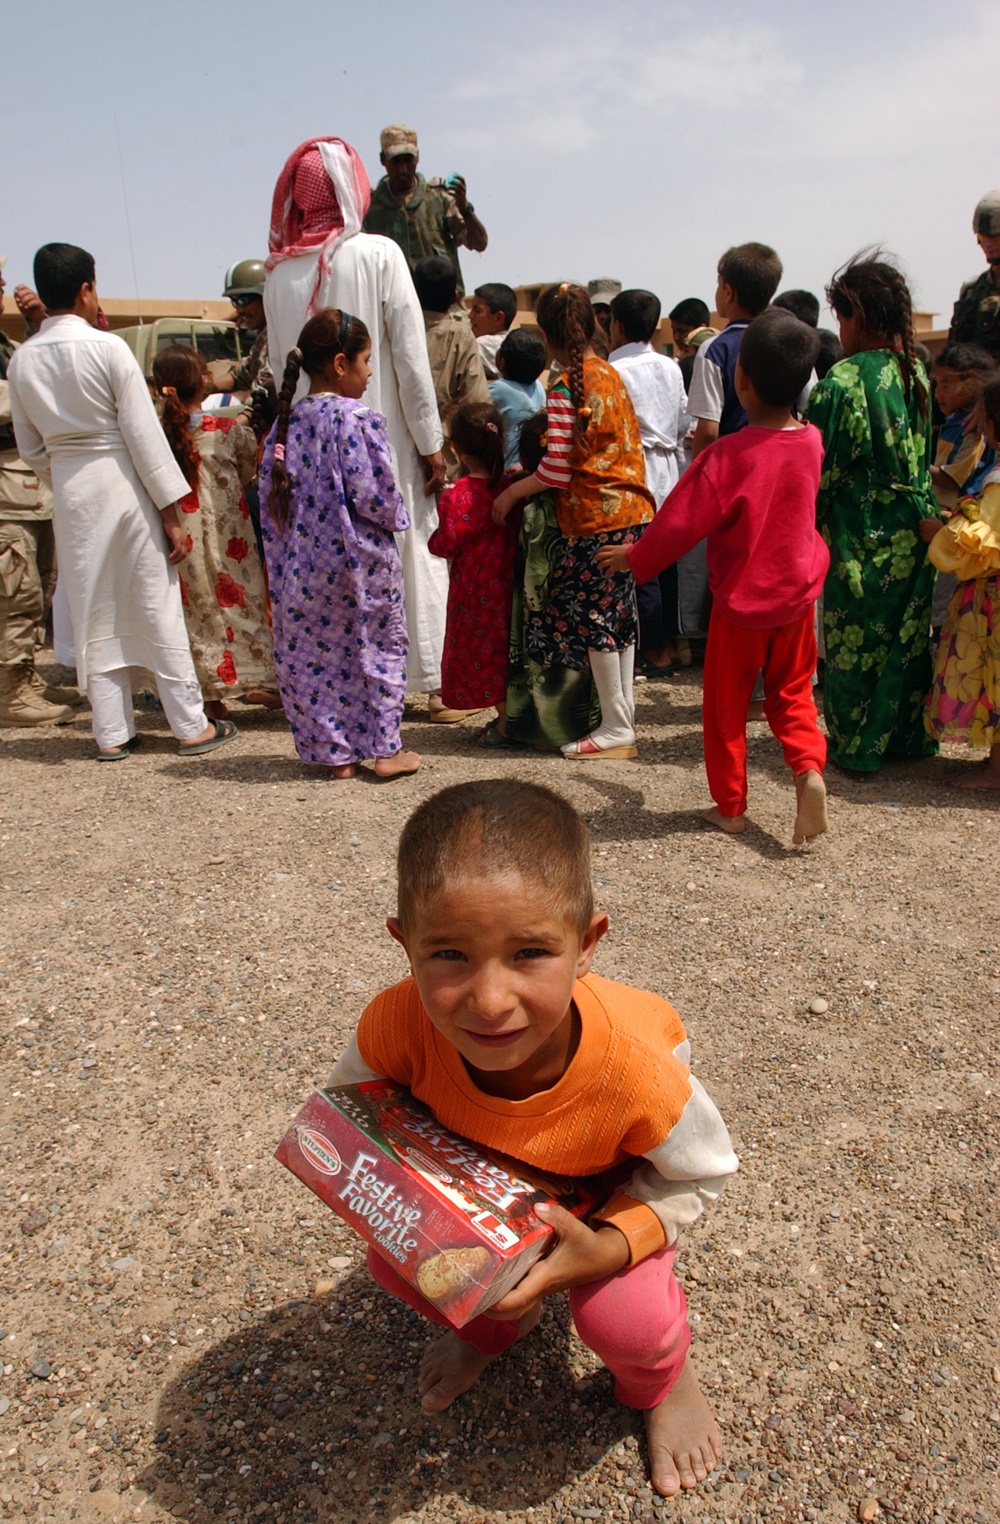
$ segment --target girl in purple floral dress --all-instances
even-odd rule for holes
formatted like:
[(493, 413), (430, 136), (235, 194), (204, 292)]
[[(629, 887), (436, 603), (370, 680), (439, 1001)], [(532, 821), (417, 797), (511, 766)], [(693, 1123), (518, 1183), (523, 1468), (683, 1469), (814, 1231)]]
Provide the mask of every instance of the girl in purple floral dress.
[[(276, 673), (300, 761), (327, 766), (335, 778), (355, 778), (360, 760), (375, 758), (375, 775), (385, 780), (416, 772), (421, 758), (401, 748), (400, 731), (406, 687), (407, 642), (401, 565), (393, 534), (409, 527), (406, 512), (395, 481), (384, 418), (361, 402), (370, 374), (371, 341), (364, 323), (348, 314), (326, 308), (306, 323), (288, 360), (279, 399), (277, 420), (265, 448), (261, 472), (262, 527), (272, 605)], [(291, 406), (302, 370), (312, 381), (308, 394)]]

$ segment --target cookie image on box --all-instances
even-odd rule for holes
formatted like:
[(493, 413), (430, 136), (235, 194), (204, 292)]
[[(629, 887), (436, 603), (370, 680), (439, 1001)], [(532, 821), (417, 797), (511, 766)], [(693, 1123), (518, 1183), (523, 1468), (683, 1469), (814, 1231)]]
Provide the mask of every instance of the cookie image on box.
[(486, 1248), (478, 1246), (443, 1250), (422, 1261), (416, 1268), (417, 1287), (426, 1298), (436, 1304), (447, 1303), (461, 1294), (480, 1279), (490, 1264), (491, 1256)]

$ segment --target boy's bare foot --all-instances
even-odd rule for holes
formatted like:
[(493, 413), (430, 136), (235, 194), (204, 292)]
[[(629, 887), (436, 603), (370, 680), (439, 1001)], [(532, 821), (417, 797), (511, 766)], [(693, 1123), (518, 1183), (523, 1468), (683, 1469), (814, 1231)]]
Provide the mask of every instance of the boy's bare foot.
[[(443, 1412), (454, 1400), (472, 1387), (485, 1369), (497, 1356), (482, 1354), (471, 1344), (460, 1339), (456, 1333), (449, 1331), (428, 1345), (422, 1358), (418, 1384), (418, 1394), (423, 1410), (430, 1412)], [(521, 1319), (517, 1343), (533, 1330), (539, 1321), (541, 1310), (539, 1306)]]
[(730, 817), (722, 815), (718, 808), (713, 807), (702, 812), (701, 817), (704, 821), (721, 829), (727, 834), (742, 834), (745, 830), (745, 816), (738, 816)]
[(762, 721), (766, 719), (763, 701), (752, 701), (749, 706), (747, 716), (748, 722), (753, 722)]
[(672, 1497), (681, 1489), (693, 1488), (708, 1477), (722, 1455), (722, 1442), (720, 1432), (700, 1387), (689, 1355), (677, 1383), (659, 1405), (644, 1412), (652, 1483), (660, 1495)]
[(990, 761), (971, 771), (957, 782), (957, 786), (966, 789), (1000, 789), (1000, 767), (994, 766)]
[(793, 829), (793, 844), (801, 845), (812, 841), (828, 831), (827, 794), (822, 776), (818, 771), (809, 770), (795, 777), (797, 808)]

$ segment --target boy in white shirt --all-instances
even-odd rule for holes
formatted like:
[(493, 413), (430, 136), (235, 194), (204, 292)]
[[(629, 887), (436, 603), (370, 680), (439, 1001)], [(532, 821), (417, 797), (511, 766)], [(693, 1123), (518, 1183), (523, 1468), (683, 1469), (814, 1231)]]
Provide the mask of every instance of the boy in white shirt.
[[(673, 359), (657, 352), (651, 342), (660, 321), (661, 303), (651, 291), (631, 289), (620, 292), (611, 303), (609, 362), (619, 371), (629, 391), (638, 418), (645, 462), (646, 482), (655, 499), (657, 510), (677, 482), (683, 465), (682, 456), (683, 441), (689, 426), (686, 395), (679, 365)], [(675, 656), (673, 637), (679, 634), (677, 568), (674, 564), (652, 581), (637, 587), (641, 655), (638, 661), (647, 676), (662, 676), (672, 668)]]

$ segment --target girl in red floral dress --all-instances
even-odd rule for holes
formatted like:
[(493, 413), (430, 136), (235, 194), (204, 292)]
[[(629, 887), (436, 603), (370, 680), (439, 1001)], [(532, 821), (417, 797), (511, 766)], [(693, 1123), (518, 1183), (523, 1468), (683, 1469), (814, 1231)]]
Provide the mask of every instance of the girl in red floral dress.
[(201, 412), (201, 406), (212, 384), (202, 357), (189, 346), (177, 345), (161, 350), (153, 364), (154, 383), (163, 401), (162, 422), (169, 444), (192, 489), (179, 505), (182, 525), (187, 531), (188, 554), (180, 566), (182, 600), (194, 663), (205, 700), (206, 715), (215, 719), (226, 717), (224, 699), (277, 688), (264, 578), (243, 489), (256, 473), (256, 443), (252, 432), (232, 419)]
[(504, 440), (501, 416), (494, 404), (467, 403), (458, 408), (451, 420), (451, 443), (467, 473), (443, 492), (438, 505), (439, 526), (428, 542), (431, 553), (451, 561), (446, 629), (442, 665), (442, 699), (447, 709), (472, 710), (496, 706), (499, 718), (484, 732), (504, 734), (510, 621), (515, 560), (520, 514), (510, 516), (502, 526), (493, 522), (492, 507), (501, 485), (504, 467)]

